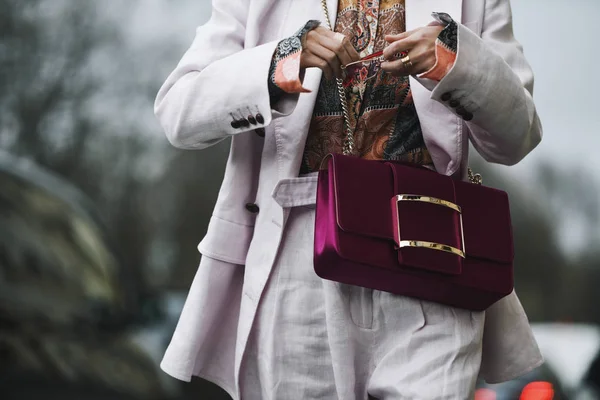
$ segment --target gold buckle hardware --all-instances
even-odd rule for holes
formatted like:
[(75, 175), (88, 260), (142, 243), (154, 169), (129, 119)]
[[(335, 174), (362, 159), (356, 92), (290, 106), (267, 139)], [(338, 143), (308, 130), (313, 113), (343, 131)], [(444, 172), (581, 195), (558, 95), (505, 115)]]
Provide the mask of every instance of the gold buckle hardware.
[(459, 213), (460, 221), (460, 227), (462, 250), (449, 245), (417, 240), (400, 240), (400, 216), (399, 209), (396, 213), (398, 232), (399, 245), (398, 248), (409, 247), (426, 248), (445, 252), (457, 255), (465, 259), (466, 249), (464, 235), (462, 212), (461, 207), (454, 203), (434, 197), (417, 195), (400, 194), (396, 196), (397, 202), (406, 201), (420, 202), (447, 207)]

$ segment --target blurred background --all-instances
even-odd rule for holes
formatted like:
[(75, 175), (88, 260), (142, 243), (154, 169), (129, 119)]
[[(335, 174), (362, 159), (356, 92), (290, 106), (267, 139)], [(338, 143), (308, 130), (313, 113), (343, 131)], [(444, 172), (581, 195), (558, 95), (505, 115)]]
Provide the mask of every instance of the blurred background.
[[(185, 385), (163, 374), (157, 366), (172, 333), (199, 260), (196, 245), (204, 235), (222, 177), (229, 144), (225, 141), (207, 151), (180, 151), (169, 146), (151, 110), (157, 90), (193, 39), (195, 27), (210, 18), (210, 0), (111, 0), (100, 2), (65, 0), (0, 0), (0, 395), (2, 399), (207, 399), (228, 399), (220, 389), (199, 379)], [(479, 398), (494, 392), (498, 399), (518, 399), (523, 390), (537, 390), (543, 382), (552, 385), (556, 399), (600, 399), (600, 207), (600, 178), (594, 172), (600, 168), (600, 115), (597, 98), (600, 86), (595, 77), (598, 60), (594, 28), (600, 9), (599, 1), (513, 0), (515, 31), (536, 74), (535, 99), (546, 134), (542, 143), (525, 161), (512, 168), (486, 165), (475, 157), (473, 164), (484, 177), (484, 183), (510, 192), (516, 245), (516, 288), (533, 324), (548, 364), (518, 381), (498, 386), (480, 385)]]

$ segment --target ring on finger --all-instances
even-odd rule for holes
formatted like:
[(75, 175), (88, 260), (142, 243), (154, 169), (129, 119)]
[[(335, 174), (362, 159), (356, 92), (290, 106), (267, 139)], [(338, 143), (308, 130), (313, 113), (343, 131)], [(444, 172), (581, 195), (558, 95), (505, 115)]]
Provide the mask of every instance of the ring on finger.
[(410, 68), (414, 65), (413, 64), (411, 60), (409, 55), (405, 55), (407, 56), (401, 58), (400, 60), (405, 68), (406, 69)]

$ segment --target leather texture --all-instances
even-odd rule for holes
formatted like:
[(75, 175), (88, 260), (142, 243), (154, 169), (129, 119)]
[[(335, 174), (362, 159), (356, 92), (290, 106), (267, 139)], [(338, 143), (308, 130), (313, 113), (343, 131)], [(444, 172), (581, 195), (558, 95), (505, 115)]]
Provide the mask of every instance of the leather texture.
[[(316, 274), (326, 279), (412, 297), (481, 312), (513, 291), (513, 264), (514, 254), (508, 195), (503, 191), (453, 179), (425, 168), (412, 166), (404, 163), (366, 160), (332, 153), (327, 160), (328, 168), (319, 172), (316, 209), (314, 266)], [(417, 240), (443, 244), (465, 250), (465, 258), (451, 253), (425, 248), (405, 247), (399, 248), (400, 240)], [(396, 194), (428, 196), (450, 202), (461, 207), (461, 214), (450, 208), (430, 203), (397, 201)]]

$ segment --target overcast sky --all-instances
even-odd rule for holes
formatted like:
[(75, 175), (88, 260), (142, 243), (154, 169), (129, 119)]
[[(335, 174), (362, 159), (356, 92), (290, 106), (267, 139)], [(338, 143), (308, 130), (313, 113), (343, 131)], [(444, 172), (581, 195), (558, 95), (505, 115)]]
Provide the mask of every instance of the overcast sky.
[(534, 151), (519, 167), (523, 168), (543, 157), (583, 168), (590, 168), (594, 171), (600, 170), (600, 158), (597, 154), (600, 143), (600, 121), (598, 67), (600, 60), (596, 50), (597, 40), (595, 32), (600, 11), (600, 0), (572, 0), (568, 2), (557, 0), (519, 0), (513, 2), (515, 35), (523, 43), (525, 54), (533, 67), (536, 78), (534, 97), (544, 128), (545, 136), (538, 150)]

